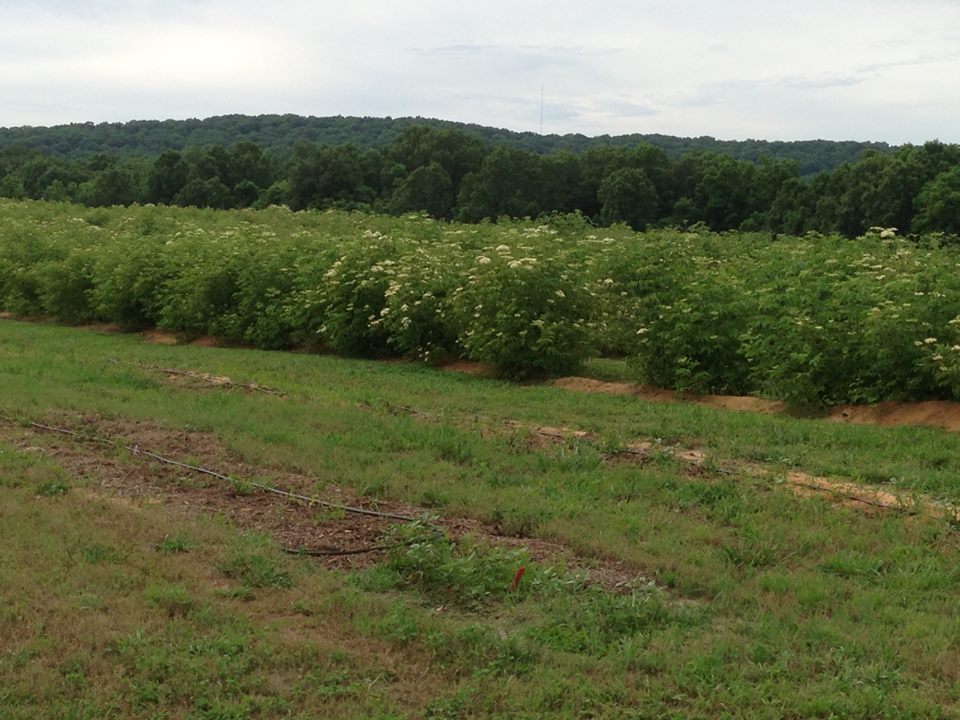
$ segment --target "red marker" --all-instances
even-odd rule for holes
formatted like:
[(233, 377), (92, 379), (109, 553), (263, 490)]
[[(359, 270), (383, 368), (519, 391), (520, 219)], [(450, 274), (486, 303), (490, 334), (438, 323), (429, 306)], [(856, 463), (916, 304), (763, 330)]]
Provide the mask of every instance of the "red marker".
[(513, 580), (510, 586), (510, 591), (515, 591), (518, 587), (521, 580), (524, 575), (525, 571), (525, 566), (520, 566), (516, 572), (514, 576)]

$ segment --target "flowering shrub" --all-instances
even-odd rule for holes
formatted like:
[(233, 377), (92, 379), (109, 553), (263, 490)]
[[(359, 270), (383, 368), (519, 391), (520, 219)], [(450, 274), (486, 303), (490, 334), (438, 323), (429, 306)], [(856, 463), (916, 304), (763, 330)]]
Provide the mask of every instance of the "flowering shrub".
[(808, 405), (900, 399), (960, 397), (960, 249), (929, 239), (908, 242), (885, 227), (853, 241), (817, 235), (775, 240), (762, 234), (661, 231), (637, 234), (622, 226), (597, 231), (578, 216), (466, 226), (440, 223), (416, 214), (400, 218), (335, 212), (292, 213), (282, 208), (234, 212), (161, 207), (103, 208), (94, 214), (67, 204), (0, 200), (0, 311), (52, 316), (67, 322), (98, 321), (216, 335), (265, 348), (302, 347), (370, 357), (398, 355), (434, 362), (458, 356), (491, 363), (515, 378), (573, 372), (584, 358), (599, 351), (628, 357), (639, 381), (682, 390), (759, 394)]
[(462, 277), (464, 251), (456, 244), (427, 244), (415, 243), (406, 254), (398, 259), (398, 269), (391, 279), (385, 292), (386, 312), (371, 322), (381, 325), (387, 334), (389, 345), (401, 355), (418, 358), (426, 362), (440, 363), (457, 355), (457, 327), (451, 303), (455, 283)]
[(300, 287), (293, 297), (289, 319), (303, 330), (312, 331), (323, 347), (346, 355), (376, 357), (391, 354), (386, 330), (377, 320), (386, 314), (386, 290), (396, 270), (396, 263), (392, 258), (397, 254), (396, 246), (378, 233), (362, 240), (345, 243), (340, 249), (342, 254), (327, 267), (320, 278), (315, 276), (317, 266), (313, 265), (310, 272), (300, 278)]
[(923, 347), (927, 350), (929, 363), (936, 375), (938, 383), (947, 389), (953, 399), (960, 399), (960, 329), (960, 315), (950, 321), (950, 329), (948, 333), (953, 339), (947, 343), (932, 337), (924, 339)]
[(555, 374), (573, 372), (589, 353), (587, 317), (589, 313), (589, 295), (580, 285), (563, 246), (558, 243), (549, 255), (536, 252), (532, 245), (522, 243), (514, 250), (506, 244), (488, 248), (476, 256), (463, 285), (454, 290), (454, 309), (458, 317), (460, 330), (459, 341), (470, 359), (492, 363), (509, 375), (519, 377), (542, 374)]
[(93, 276), (92, 302), (96, 316), (126, 328), (137, 329), (157, 325), (160, 321), (166, 283), (175, 276), (176, 270), (170, 263), (162, 242), (145, 239), (139, 242), (105, 244), (97, 250)]

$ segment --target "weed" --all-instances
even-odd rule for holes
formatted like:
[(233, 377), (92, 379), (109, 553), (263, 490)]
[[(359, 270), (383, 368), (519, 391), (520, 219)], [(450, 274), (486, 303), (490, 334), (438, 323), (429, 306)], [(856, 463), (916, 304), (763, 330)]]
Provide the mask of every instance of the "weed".
[(245, 585), (251, 588), (287, 588), (292, 586), (292, 580), (281, 559), (277, 557), (269, 542), (263, 537), (251, 535), (241, 535), (228, 550), (224, 559), (217, 567), (226, 575), (241, 581)]
[(196, 602), (187, 589), (180, 585), (154, 585), (147, 588), (145, 595), (147, 601), (165, 611), (168, 617), (184, 616), (196, 607)]
[(230, 483), (231, 491), (235, 497), (243, 497), (248, 496), (254, 493), (256, 489), (254, 485), (251, 482), (240, 479), (233, 478)]
[(49, 480), (40, 485), (37, 492), (42, 496), (47, 497), (56, 497), (66, 495), (69, 490), (69, 486), (64, 482), (57, 480)]
[(780, 554), (780, 548), (767, 537), (762, 537), (754, 531), (748, 528), (743, 530), (734, 541), (723, 545), (719, 549), (721, 557), (727, 562), (738, 569), (757, 569), (767, 567), (775, 563)]
[(468, 464), (474, 458), (474, 442), (463, 432), (447, 426), (441, 426), (432, 439), (432, 443), (438, 459), (449, 462), (462, 465)]
[(359, 490), (360, 495), (370, 498), (381, 498), (386, 496), (389, 485), (384, 479), (378, 478), (366, 482)]
[(116, 563), (120, 561), (120, 557), (116, 550), (112, 548), (98, 544), (92, 544), (82, 548), (81, 553), (82, 558), (88, 563), (93, 565), (108, 564)]
[(170, 554), (182, 553), (190, 551), (194, 546), (188, 539), (183, 536), (178, 534), (173, 536), (166, 536), (156, 545), (156, 549), (160, 552)]
[(508, 595), (512, 580), (519, 567), (525, 566), (530, 561), (524, 552), (500, 549), (463, 546), (457, 547), (447, 538), (428, 527), (414, 523), (392, 531), (393, 539), (400, 544), (389, 552), (387, 567), (398, 587), (415, 587), (440, 601), (472, 609), (478, 609), (497, 599), (502, 599)]
[(424, 720), (459, 720), (468, 716), (471, 706), (470, 694), (461, 690), (451, 696), (435, 699), (428, 704), (424, 711)]
[(507, 509), (497, 508), (494, 512), (492, 518), (497, 527), (499, 533), (508, 536), (523, 538), (536, 536), (538, 530), (548, 517), (546, 512), (512, 507)]
[(420, 504), (429, 508), (442, 508), (449, 503), (449, 496), (444, 492), (434, 489), (429, 489), (422, 492), (420, 496)]
[[(782, 457), (803, 473), (838, 478), (898, 478), (893, 491), (959, 501), (960, 436), (931, 430), (867, 427), (566, 392), (551, 387), (521, 387), (398, 364), (349, 362), (329, 356), (145, 345), (133, 336), (111, 336), (36, 324), (0, 322), (0, 371), (4, 414), (81, 423), (76, 413), (105, 415), (132, 425), (149, 417), (157, 427), (203, 428), (226, 439), (248, 462), (341, 485), (345, 497), (376, 480), (376, 493), (404, 502), (451, 500), (446, 507), (515, 532), (561, 543), (575, 556), (602, 561), (604, 570), (647, 574), (666, 590), (584, 587), (582, 575), (547, 568), (522, 553), (436, 537), (430, 527), (402, 530), (413, 543), (363, 571), (328, 570), (323, 560), (289, 560), (264, 538), (244, 536), (227, 520), (199, 521), (166, 505), (36, 500), (38, 486), (52, 478), (69, 485), (78, 470), (123, 483), (123, 469), (141, 469), (142, 458), (113, 458), (101, 467), (91, 461), (101, 450), (64, 440), (56, 454), (61, 470), (40, 452), (0, 443), (0, 707), (12, 717), (196, 717), (247, 713), (251, 717), (387, 718), (460, 713), (472, 717), (891, 717), (942, 718), (955, 700), (957, 559), (960, 536), (943, 518), (854, 509), (831, 500), (798, 498), (787, 488), (735, 470), (747, 459), (776, 471)], [(139, 362), (201, 368), (266, 379), (291, 391), (281, 410), (270, 397), (198, 395), (189, 401), (161, 386), (133, 386), (123, 369)], [(693, 476), (677, 461), (593, 464), (591, 454), (611, 439), (645, 437), (696, 446), (732, 472), (722, 477)], [(598, 446), (508, 447), (508, 419), (536, 427), (590, 427)], [(438, 459), (438, 423), (390, 413), (386, 407), (410, 406), (449, 425), (451, 439), (464, 437), (464, 462)], [(184, 494), (157, 472), (150, 480), (174, 497)], [(209, 457), (183, 435), (182, 454)], [(468, 241), (483, 247), (486, 233), (505, 231), (494, 225)], [(509, 591), (520, 565), (527, 568), (515, 592)], [(298, 518), (309, 523), (313, 509), (296, 508)], [(357, 405), (375, 393), (380, 404)], [(446, 702), (462, 691), (468, 703)], [(22, 432), (5, 425), (4, 438)]]
[(216, 594), (221, 597), (245, 601), (251, 601), (255, 599), (256, 595), (250, 587), (243, 585), (226, 588), (220, 588), (216, 590)]

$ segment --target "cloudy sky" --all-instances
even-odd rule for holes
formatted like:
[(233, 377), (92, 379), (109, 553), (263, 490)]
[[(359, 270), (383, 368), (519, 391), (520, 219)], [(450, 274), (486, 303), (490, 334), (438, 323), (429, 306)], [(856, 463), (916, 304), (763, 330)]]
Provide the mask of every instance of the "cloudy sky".
[(543, 88), (543, 131), (592, 135), (643, 132), (726, 138), (883, 140), (889, 142), (960, 141), (960, 8), (958, 0), (846, 0), (793, 2), (736, 0), (654, 2), (647, 0), (441, 2), (437, 0), (304, 2), (286, 0), (0, 0), (0, 126), (199, 117), (232, 113), (291, 113), (314, 115), (428, 116), (538, 132)]

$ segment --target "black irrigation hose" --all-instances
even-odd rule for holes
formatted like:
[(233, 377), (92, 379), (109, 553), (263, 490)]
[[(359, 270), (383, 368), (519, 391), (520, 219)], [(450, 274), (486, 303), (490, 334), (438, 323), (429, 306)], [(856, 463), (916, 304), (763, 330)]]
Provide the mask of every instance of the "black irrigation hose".
[[(285, 547), (281, 548), (285, 553), (296, 555), (302, 555), (315, 557), (348, 556), (357, 555), (380, 551), (385, 551), (410, 546), (422, 541), (421, 537), (395, 543), (348, 550), (338, 549), (319, 549), (293, 548)], [(438, 528), (437, 537), (441, 535)]]
[[(123, 448), (137, 455), (143, 455), (161, 463), (211, 476), (233, 484), (234, 479), (222, 473), (199, 466), (177, 461), (143, 449), (136, 445), (130, 446), (115, 440), (88, 435), (67, 429), (30, 421), (25, 424), (31, 427), (45, 431), (57, 433), (100, 444)], [(410, 524), (418, 519), (411, 516), (372, 510), (322, 500), (251, 481), (250, 486), (279, 496), (349, 513), (402, 521)], [(415, 544), (419, 539), (355, 549), (332, 549), (280, 548), (285, 552), (290, 554), (317, 557), (348, 556), (388, 550)], [(10, 423), (23, 424), (8, 416), (0, 414), (0, 418)], [(434, 526), (438, 533), (443, 531)]]
[[(234, 479), (222, 473), (200, 466), (190, 464), (171, 459), (141, 448), (137, 445), (127, 445), (115, 440), (86, 435), (75, 431), (28, 421), (29, 426), (46, 431), (67, 435), (91, 442), (123, 448), (136, 455), (143, 455), (162, 463), (214, 477), (233, 484)], [(351, 513), (396, 520), (406, 522), (414, 522), (418, 519), (411, 516), (379, 511), (331, 502), (277, 488), (253, 481), (245, 481), (248, 485), (269, 493), (323, 507)]]

